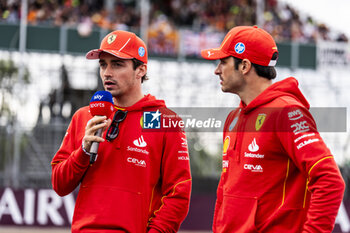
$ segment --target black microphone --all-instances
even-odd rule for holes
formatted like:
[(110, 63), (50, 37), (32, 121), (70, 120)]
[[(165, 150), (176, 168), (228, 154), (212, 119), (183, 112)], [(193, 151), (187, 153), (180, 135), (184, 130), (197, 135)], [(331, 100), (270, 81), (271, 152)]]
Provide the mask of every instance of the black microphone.
[[(107, 118), (112, 114), (114, 109), (113, 106), (113, 98), (110, 92), (106, 91), (97, 91), (92, 97), (89, 104), (90, 112), (92, 116), (106, 116)], [(90, 149), (90, 164), (94, 163), (95, 162), (98, 150), (99, 144), (98, 142), (93, 142)], [(102, 128), (95, 133), (95, 135), (101, 137), (102, 133)]]

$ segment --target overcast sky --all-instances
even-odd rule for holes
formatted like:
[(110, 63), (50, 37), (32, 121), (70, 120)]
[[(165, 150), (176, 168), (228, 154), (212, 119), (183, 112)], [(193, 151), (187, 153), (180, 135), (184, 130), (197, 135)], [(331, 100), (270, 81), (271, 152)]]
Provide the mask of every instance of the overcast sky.
[(278, 1), (286, 2), (293, 6), (301, 12), (311, 16), (313, 18), (318, 22), (323, 23), (337, 31), (345, 33), (349, 38), (350, 36), (350, 0), (280, 0)]

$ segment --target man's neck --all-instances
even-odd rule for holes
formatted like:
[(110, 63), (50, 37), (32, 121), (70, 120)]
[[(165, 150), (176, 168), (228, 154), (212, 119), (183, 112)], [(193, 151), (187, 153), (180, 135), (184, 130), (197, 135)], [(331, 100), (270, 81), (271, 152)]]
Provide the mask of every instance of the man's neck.
[(239, 96), (242, 101), (245, 105), (247, 105), (251, 102), (259, 95), (265, 90), (272, 84), (272, 81), (264, 78), (261, 78), (255, 82), (253, 82), (245, 88), (242, 92), (238, 93)]
[(122, 107), (129, 107), (133, 105), (143, 98), (144, 96), (145, 95), (141, 92), (137, 93), (139, 94), (134, 94), (131, 96), (122, 96), (116, 97), (114, 98), (114, 102), (117, 106)]

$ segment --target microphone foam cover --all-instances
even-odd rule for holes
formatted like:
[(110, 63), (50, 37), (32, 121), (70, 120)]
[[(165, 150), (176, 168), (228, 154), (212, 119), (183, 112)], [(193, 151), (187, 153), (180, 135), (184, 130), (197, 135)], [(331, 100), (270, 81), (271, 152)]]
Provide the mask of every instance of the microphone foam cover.
[(113, 104), (113, 98), (110, 92), (106, 91), (97, 91), (92, 97), (90, 101), (89, 108), (90, 106), (90, 112), (92, 116), (97, 116), (95, 115), (101, 116), (105, 116), (109, 117), (113, 112), (114, 111)]

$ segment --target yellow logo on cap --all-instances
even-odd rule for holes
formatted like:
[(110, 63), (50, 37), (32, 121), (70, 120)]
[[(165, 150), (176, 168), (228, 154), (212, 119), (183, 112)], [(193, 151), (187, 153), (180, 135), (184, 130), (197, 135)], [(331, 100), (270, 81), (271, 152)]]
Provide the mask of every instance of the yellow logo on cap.
[(111, 35), (107, 38), (107, 43), (110, 44), (114, 42), (117, 36), (113, 34)]
[(256, 120), (255, 127), (257, 131), (260, 130), (260, 129), (262, 126), (266, 117), (266, 114), (262, 113), (260, 114), (259, 114)]

